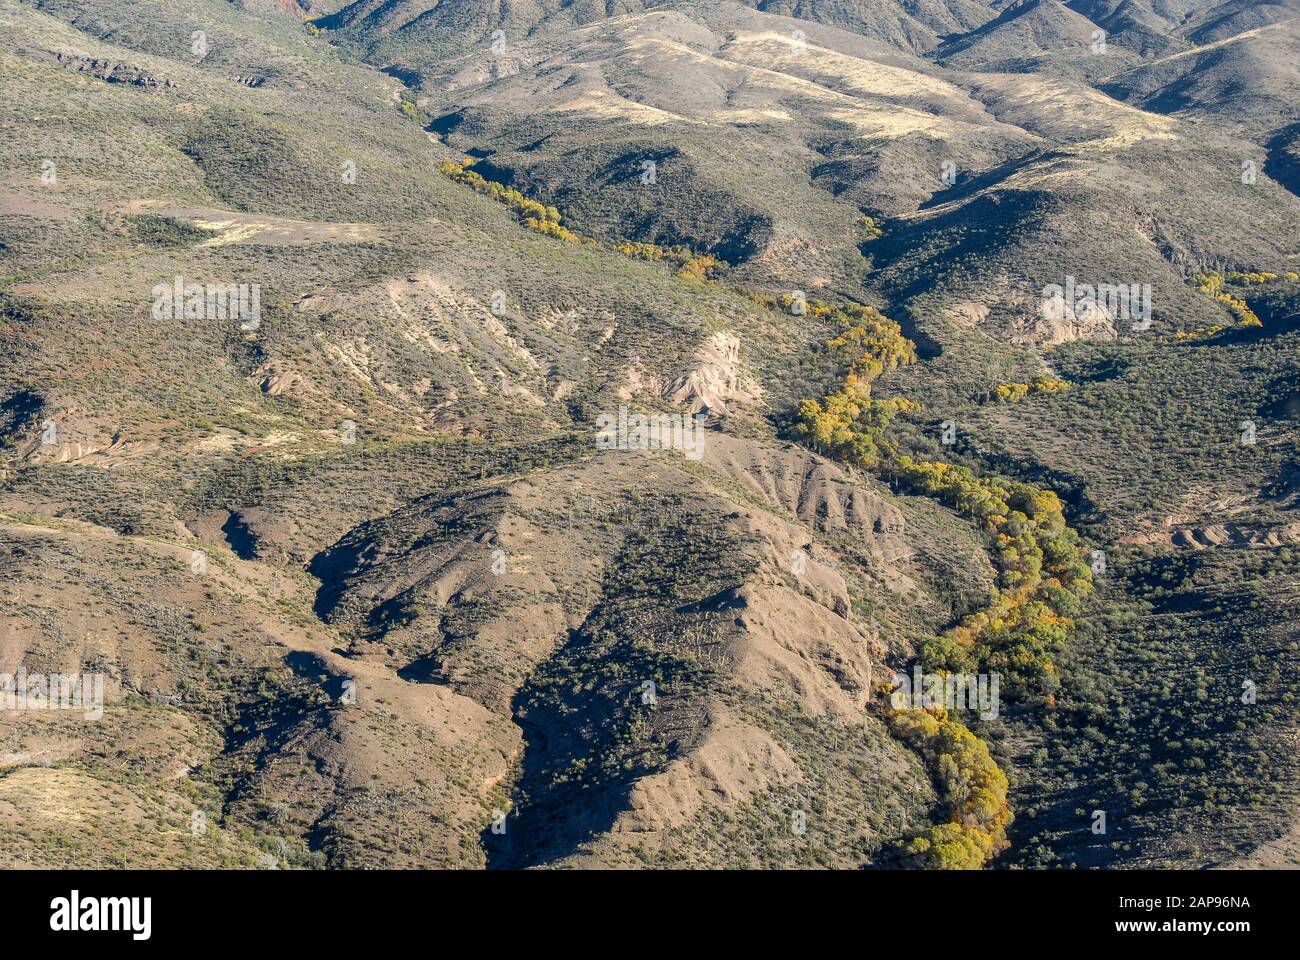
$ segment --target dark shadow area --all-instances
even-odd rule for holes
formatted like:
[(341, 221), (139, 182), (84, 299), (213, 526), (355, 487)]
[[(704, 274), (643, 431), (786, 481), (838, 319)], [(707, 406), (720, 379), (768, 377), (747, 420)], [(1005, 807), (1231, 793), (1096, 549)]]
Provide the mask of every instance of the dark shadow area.
[(244, 560), (252, 560), (257, 558), (257, 538), (248, 527), (241, 516), (235, 512), (231, 512), (221, 529), (228, 544), (237, 557)]

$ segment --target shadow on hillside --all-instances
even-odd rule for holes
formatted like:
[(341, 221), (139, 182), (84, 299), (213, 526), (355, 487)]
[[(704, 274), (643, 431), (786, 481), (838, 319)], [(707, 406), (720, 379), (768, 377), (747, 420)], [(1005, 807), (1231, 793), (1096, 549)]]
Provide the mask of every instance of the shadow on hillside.
[[(1264, 167), (1264, 172), (1296, 197), (1300, 199), (1300, 122), (1285, 128), (1269, 140), (1266, 146), (1268, 152)], [(1287, 146), (1294, 144), (1294, 151), (1286, 151)]]
[[(615, 746), (620, 724), (612, 702), (575, 684), (552, 685), (540, 696), (541, 685), (535, 677), (518, 692), (511, 703), (516, 722), (521, 727), (525, 744), (521, 769), (513, 790), (513, 806), (502, 834), (489, 826), (480, 833), (489, 869), (519, 869), (551, 862), (576, 852), (582, 844), (610, 829), (626, 804), (633, 785), (646, 771), (619, 764), (612, 770), (600, 761)], [(573, 631), (558, 657), (590, 642), (580, 631)]]
[(320, 581), (313, 605), (315, 615), (323, 622), (329, 621), (345, 590), (348, 574), (357, 569), (363, 554), (369, 545), (365, 538), (348, 535), (314, 556), (307, 567), (308, 572)]

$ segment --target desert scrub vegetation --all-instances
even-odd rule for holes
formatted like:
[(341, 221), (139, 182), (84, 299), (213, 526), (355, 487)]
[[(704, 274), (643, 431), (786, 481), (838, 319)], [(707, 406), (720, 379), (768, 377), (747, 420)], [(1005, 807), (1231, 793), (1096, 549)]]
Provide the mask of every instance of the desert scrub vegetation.
[[(446, 188), (431, 162), (413, 152), (418, 139), (398, 107), (390, 114), (370, 118), (364, 142), (356, 134), (357, 127), (332, 116), (255, 113), (234, 103), (221, 102), (203, 114), (203, 122), (190, 124), (177, 131), (179, 159), (193, 161), (189, 172), (201, 175), (201, 188), (191, 195), (192, 202), (207, 206), (213, 197), (239, 211), (311, 219), (342, 219), (350, 221), (407, 221), (432, 214), (439, 193)], [(349, 160), (361, 173), (354, 184), (340, 176)], [(384, 181), (383, 191), (369, 189), (372, 179)], [(232, 247), (226, 248), (228, 255), (239, 253)]]
[[(1079, 639), (1062, 658), (1063, 683), (1056, 709), (1042, 717), (1048, 738), (1073, 730), (1076, 735), (1052, 750), (1032, 741), (1021, 761), (1031, 771), (1012, 786), (1017, 819), (1009, 832), (1013, 842), (1008, 861), (1021, 866), (1105, 867), (1141, 852), (1139, 865), (1193, 867), (1223, 863), (1287, 832), (1300, 772), (1293, 736), (1300, 644), (1293, 618), (1277, 615), (1295, 604), (1300, 553), (1291, 548), (1160, 553), (1149, 548), (1120, 547), (1113, 552), (1101, 607), (1080, 622)], [(1112, 831), (1099, 837), (1082, 828), (1094, 809), (1106, 809)]]
[(127, 217), (135, 238), (141, 242), (155, 246), (168, 247), (186, 247), (217, 236), (217, 231), (202, 228), (167, 216), (144, 214)]
[(636, 506), (654, 505), (654, 520), (641, 526), (626, 521), (621, 548), (600, 589), (601, 602), (583, 625), (531, 674), (513, 700), (515, 716), (528, 742), (511, 801), (519, 824), (513, 849), (490, 851), (492, 865), (527, 866), (565, 856), (606, 826), (636, 780), (666, 767), (707, 726), (707, 694), (717, 686), (725, 617), (697, 607), (747, 574), (755, 562), (749, 550), (738, 544), (722, 519), (693, 510), (682, 494), (671, 494)]
[(864, 722), (845, 722), (810, 715), (794, 700), (733, 686), (718, 691), (728, 708), (757, 728), (767, 732), (800, 769), (798, 782), (773, 782), (727, 809), (707, 807), (672, 832), (672, 841), (640, 856), (641, 861), (658, 867), (704, 867), (716, 869), (858, 868), (897, 856), (888, 843), (907, 829), (907, 823), (924, 823), (936, 800), (920, 756), (890, 732), (885, 722), (869, 715)]

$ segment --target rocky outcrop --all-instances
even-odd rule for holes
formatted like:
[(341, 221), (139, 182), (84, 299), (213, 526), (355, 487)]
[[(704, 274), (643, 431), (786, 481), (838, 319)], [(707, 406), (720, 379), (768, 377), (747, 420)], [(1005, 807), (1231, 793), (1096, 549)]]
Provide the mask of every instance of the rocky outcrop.
[(1272, 548), (1300, 541), (1300, 523), (1270, 526), (1266, 525), (1230, 523), (1218, 523), (1195, 526), (1181, 526), (1125, 538), (1123, 542), (1172, 547), (1181, 549), (1202, 550), (1221, 547), (1255, 548)]
[(1016, 343), (1044, 347), (1054, 346), (1078, 340), (1093, 339), (1114, 340), (1117, 336), (1115, 322), (1104, 305), (1097, 303), (1088, 303), (1081, 306), (1075, 306), (1059, 301), (1048, 300), (1038, 314), (1014, 320), (1011, 329), (1011, 340)]
[(177, 87), (174, 81), (151, 74), (141, 68), (104, 59), (88, 57), (64, 52), (56, 52), (51, 55), (53, 60), (62, 67), (79, 73), (83, 73), (109, 83), (136, 86), (152, 92)]
[(727, 413), (729, 403), (751, 399), (757, 394), (757, 386), (744, 382), (741, 370), (739, 338), (730, 332), (718, 331), (703, 343), (694, 356), (691, 368), (672, 383), (664, 395), (669, 401), (686, 406), (693, 412)]

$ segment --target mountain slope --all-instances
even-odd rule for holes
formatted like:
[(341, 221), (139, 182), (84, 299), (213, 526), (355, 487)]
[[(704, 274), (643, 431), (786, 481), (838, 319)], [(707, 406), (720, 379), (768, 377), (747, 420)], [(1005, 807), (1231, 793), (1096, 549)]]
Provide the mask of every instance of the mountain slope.
[[(1300, 286), (1290, 23), (1231, 3), (525, 3), (228, 3), (223, 0), (109, 0), (101, 5), (0, 0), (5, 139), (0, 198), (0, 579), (16, 601), (0, 612), (0, 671), (87, 671), (105, 678), (104, 717), (31, 710), (0, 711), (0, 819), (7, 865), (255, 867), (1203, 867), (1289, 858), (1300, 772), (1293, 748), (1296, 436)], [(919, 667), (999, 677), (995, 710), (898, 711), (886, 696), (895, 673)], [(1100, 284), (1150, 289), (1150, 320), (1117, 300), (1054, 302), (1050, 289)], [(228, 284), (257, 290), (257, 317), (232, 316), (221, 297)], [(665, 417), (651, 437), (623, 428), (650, 414)], [(1092, 26), (1111, 35), (1107, 54), (1091, 53)], [(1088, 829), (1095, 809), (1109, 811), (1113, 833)]]

